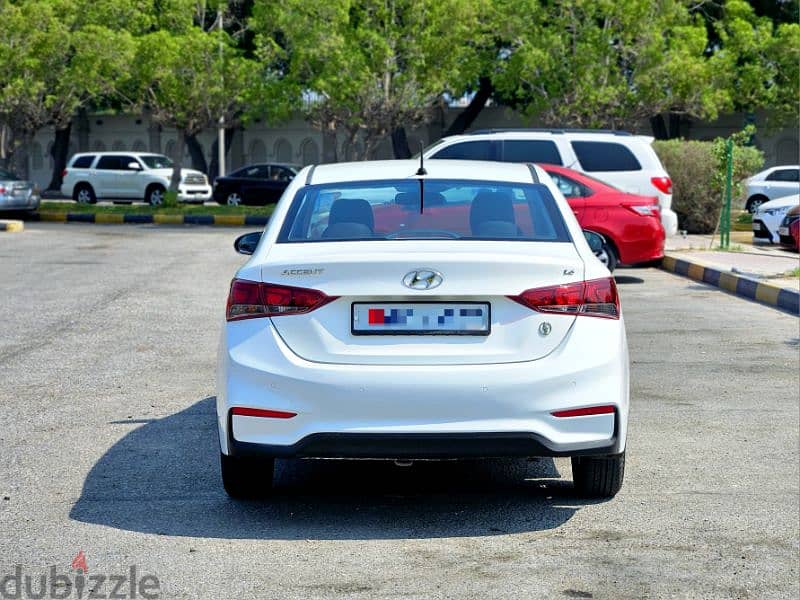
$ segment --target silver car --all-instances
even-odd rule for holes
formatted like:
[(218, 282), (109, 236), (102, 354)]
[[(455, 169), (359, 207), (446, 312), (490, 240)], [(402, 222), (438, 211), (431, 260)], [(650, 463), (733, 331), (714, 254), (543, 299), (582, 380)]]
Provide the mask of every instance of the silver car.
[(0, 212), (5, 211), (32, 211), (38, 209), (41, 199), (40, 193), (38, 188), (34, 182), (23, 180), (14, 174), (4, 169), (0, 169)]

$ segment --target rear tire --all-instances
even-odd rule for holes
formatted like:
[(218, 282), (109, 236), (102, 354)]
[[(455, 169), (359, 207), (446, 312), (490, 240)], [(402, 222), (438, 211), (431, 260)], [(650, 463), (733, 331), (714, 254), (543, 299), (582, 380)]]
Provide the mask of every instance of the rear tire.
[(252, 499), (263, 498), (271, 494), (274, 470), (274, 459), (259, 459), (244, 457), (229, 456), (221, 453), (220, 458), (223, 485), (226, 492), (233, 499)]
[(608, 456), (577, 456), (571, 458), (574, 486), (578, 495), (585, 498), (610, 498), (616, 495), (621, 488), (624, 476), (625, 456), (624, 452), (618, 455)]
[(766, 196), (760, 195), (755, 195), (747, 199), (746, 208), (747, 212), (753, 214), (759, 206), (769, 200)]
[(73, 191), (73, 200), (80, 204), (95, 204), (97, 201), (96, 195), (91, 185), (85, 183), (81, 183), (76, 185)]
[(608, 242), (604, 242), (603, 246), (600, 252), (597, 256), (600, 261), (607, 267), (610, 272), (614, 271), (618, 263), (618, 259), (615, 250)]

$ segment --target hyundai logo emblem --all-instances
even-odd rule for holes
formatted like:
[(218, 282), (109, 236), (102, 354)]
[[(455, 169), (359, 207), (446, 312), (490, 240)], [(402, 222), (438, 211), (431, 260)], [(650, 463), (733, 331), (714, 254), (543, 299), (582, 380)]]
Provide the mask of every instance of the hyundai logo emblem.
[(418, 290), (428, 290), (438, 287), (443, 281), (442, 275), (437, 271), (430, 269), (421, 268), (410, 272), (404, 276), (402, 281), (403, 285), (411, 289)]

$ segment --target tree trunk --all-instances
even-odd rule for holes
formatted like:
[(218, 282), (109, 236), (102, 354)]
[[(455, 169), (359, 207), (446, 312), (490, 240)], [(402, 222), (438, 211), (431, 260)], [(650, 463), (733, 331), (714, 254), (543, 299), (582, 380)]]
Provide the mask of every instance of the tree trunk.
[(62, 173), (66, 166), (68, 155), (72, 124), (71, 120), (65, 128), (56, 128), (54, 141), (50, 153), (53, 160), (53, 169), (50, 182), (47, 187), (48, 190), (60, 190), (62, 182)]
[(392, 132), (391, 136), (394, 158), (397, 159), (407, 159), (411, 157), (412, 153), (409, 146), (405, 128), (401, 126), (395, 128)]
[(9, 162), (10, 170), (19, 177), (26, 180), (29, 178), (28, 160), (29, 154), (29, 148), (33, 139), (33, 133), (25, 132), (21, 134), (13, 133), (12, 144), (12, 151)]
[(173, 162), (173, 170), (170, 182), (169, 189), (170, 192), (177, 192), (181, 179), (182, 162), (185, 149), (186, 132), (179, 130), (178, 133), (171, 158)]
[[(211, 150), (211, 159), (209, 163), (208, 170), (209, 179), (213, 182), (217, 177), (219, 173), (219, 148), (218, 135), (212, 143)], [(225, 128), (225, 154), (227, 156), (231, 148), (234, 136), (237, 129), (236, 127)]]
[(481, 77), (479, 81), (479, 88), (467, 107), (463, 110), (459, 114), (444, 134), (444, 136), (456, 135), (464, 133), (472, 124), (486, 105), (494, 90), (490, 77)]
[(203, 173), (207, 173), (208, 169), (207, 163), (201, 146), (195, 134), (186, 135), (184, 140), (188, 148), (191, 160), (191, 168), (202, 172)]
[(337, 136), (336, 125), (336, 121), (330, 120), (323, 124), (322, 131), (322, 163), (334, 163), (338, 162)]

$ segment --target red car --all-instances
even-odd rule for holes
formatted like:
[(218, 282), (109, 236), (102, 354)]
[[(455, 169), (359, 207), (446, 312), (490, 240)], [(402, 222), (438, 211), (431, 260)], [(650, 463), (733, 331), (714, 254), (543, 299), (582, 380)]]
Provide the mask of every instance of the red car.
[(789, 210), (782, 221), (778, 230), (780, 245), (786, 249), (800, 251), (800, 206), (795, 206)]
[(542, 168), (547, 172), (564, 195), (583, 229), (602, 234), (606, 239), (606, 245), (599, 256), (611, 271), (620, 263), (629, 265), (659, 260), (664, 254), (665, 231), (661, 222), (658, 198), (626, 193), (594, 178), (564, 167), (542, 164)]

